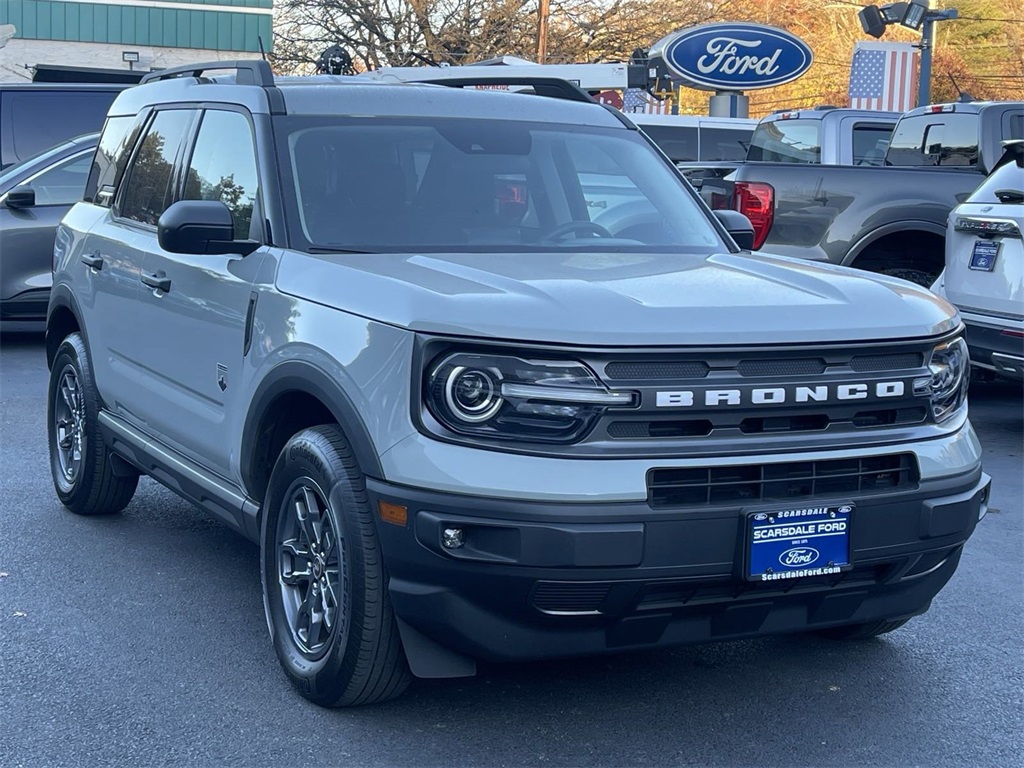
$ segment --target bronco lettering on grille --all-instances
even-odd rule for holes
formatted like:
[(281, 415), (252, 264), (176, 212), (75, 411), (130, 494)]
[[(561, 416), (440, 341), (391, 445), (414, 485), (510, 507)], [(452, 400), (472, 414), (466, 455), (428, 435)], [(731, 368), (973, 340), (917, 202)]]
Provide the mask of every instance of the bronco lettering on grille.
[(906, 393), (905, 381), (884, 381), (873, 383), (849, 383), (834, 385), (796, 386), (740, 389), (719, 389), (660, 391), (656, 393), (656, 407), (671, 407), (678, 408), (698, 406), (708, 407), (754, 405), (776, 405), (786, 403), (800, 403), (878, 399), (901, 397)]

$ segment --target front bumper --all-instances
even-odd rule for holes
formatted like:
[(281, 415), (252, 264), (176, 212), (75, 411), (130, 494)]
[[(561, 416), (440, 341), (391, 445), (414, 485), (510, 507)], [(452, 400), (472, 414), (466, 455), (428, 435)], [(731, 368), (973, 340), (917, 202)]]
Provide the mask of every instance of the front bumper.
[[(374, 511), (382, 501), (408, 509), (406, 526), (378, 522), (393, 608), (401, 623), (412, 670), (423, 677), (454, 674), (441, 658), (452, 652), (471, 659), (506, 661), (589, 655), (634, 648), (731, 639), (912, 616), (924, 612), (957, 567), (963, 545), (986, 510), (990, 478), (977, 466), (952, 477), (922, 480), (911, 490), (858, 497), (850, 528), (853, 569), (836, 575), (777, 582), (746, 582), (742, 577), (744, 508), (731, 506), (654, 510), (644, 502), (594, 504), (520, 501), (416, 490), (372, 480), (367, 483)], [(441, 546), (444, 528), (462, 528), (466, 545), (453, 552)], [(851, 499), (800, 499), (799, 505), (845, 502)]]

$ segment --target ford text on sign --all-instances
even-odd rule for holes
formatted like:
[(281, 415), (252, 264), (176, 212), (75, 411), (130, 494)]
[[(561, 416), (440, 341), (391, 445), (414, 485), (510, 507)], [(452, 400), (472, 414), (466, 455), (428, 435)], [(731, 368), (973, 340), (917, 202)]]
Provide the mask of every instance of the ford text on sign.
[(703, 25), (672, 34), (658, 42), (651, 50), (651, 57), (660, 56), (672, 74), (702, 88), (738, 91), (776, 86), (796, 79), (810, 67), (813, 57), (810, 48), (799, 38), (779, 28), (743, 23), (724, 23)]

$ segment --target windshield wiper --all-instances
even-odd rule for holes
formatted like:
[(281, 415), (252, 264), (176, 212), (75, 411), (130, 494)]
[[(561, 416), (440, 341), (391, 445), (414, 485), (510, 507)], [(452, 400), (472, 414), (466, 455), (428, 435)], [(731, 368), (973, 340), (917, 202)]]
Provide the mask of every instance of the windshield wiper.
[(377, 251), (373, 251), (357, 249), (350, 249), (330, 246), (312, 245), (307, 248), (307, 250), (312, 253), (327, 253), (350, 254), (371, 254), (378, 253)]

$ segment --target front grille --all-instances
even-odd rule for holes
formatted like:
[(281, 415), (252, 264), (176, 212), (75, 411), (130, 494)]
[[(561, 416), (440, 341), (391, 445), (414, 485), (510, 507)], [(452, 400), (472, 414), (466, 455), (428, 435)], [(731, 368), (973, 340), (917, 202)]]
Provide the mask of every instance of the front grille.
[(678, 379), (697, 379), (706, 377), (711, 369), (704, 361), (667, 361), (633, 362), (623, 362), (611, 362), (605, 368), (605, 378), (611, 380), (662, 380), (666, 381)]
[(702, 468), (671, 468), (653, 469), (648, 472), (648, 503), (655, 508), (664, 508), (729, 504), (744, 504), (763, 501), (789, 501), (803, 498), (833, 496), (853, 496), (913, 487), (919, 479), (916, 461), (912, 453), (855, 458)]
[(851, 357), (850, 364), (851, 369), (858, 372), (885, 371), (918, 368), (923, 365), (923, 354), (916, 352), (912, 353), (905, 353), (874, 355), (862, 355)]
[(583, 614), (596, 613), (607, 595), (611, 585), (606, 582), (549, 582), (543, 581), (537, 583), (532, 600), (533, 606), (541, 612), (556, 614)]
[[(923, 407), (858, 411), (844, 418), (832, 418), (824, 414), (800, 414), (781, 416), (747, 417), (739, 421), (738, 428), (743, 434), (804, 433), (823, 431), (834, 425), (841, 426), (849, 424), (856, 428), (867, 428), (918, 424), (925, 420), (928, 411)], [(616, 440), (640, 440), (644, 439), (701, 437), (710, 435), (716, 426), (710, 419), (663, 419), (656, 420), (616, 421), (609, 423), (607, 430), (609, 438)], [(735, 425), (720, 421), (718, 428), (731, 428)]]
[(639, 421), (628, 422), (624, 421), (614, 422), (608, 426), (608, 435), (614, 439), (640, 439), (708, 436), (712, 430), (712, 422), (706, 419), (692, 420), (677, 419), (677, 420)]
[(743, 377), (774, 376), (791, 376), (821, 374), (826, 370), (826, 362), (822, 359), (782, 359), (742, 360), (736, 367), (737, 372)]
[(872, 432), (911, 428), (931, 421), (926, 399), (915, 391), (914, 381), (929, 373), (923, 364), (934, 341), (913, 341), (888, 344), (821, 345), (812, 350), (805, 347), (729, 347), (651, 351), (627, 356), (613, 353), (585, 355), (584, 360), (610, 389), (634, 392), (639, 396), (630, 407), (611, 409), (600, 418), (583, 442), (588, 446), (616, 452), (647, 451), (649, 455), (688, 455), (711, 452), (721, 445), (733, 446), (754, 436), (796, 445), (816, 445), (831, 438), (862, 444), (870, 440)]

